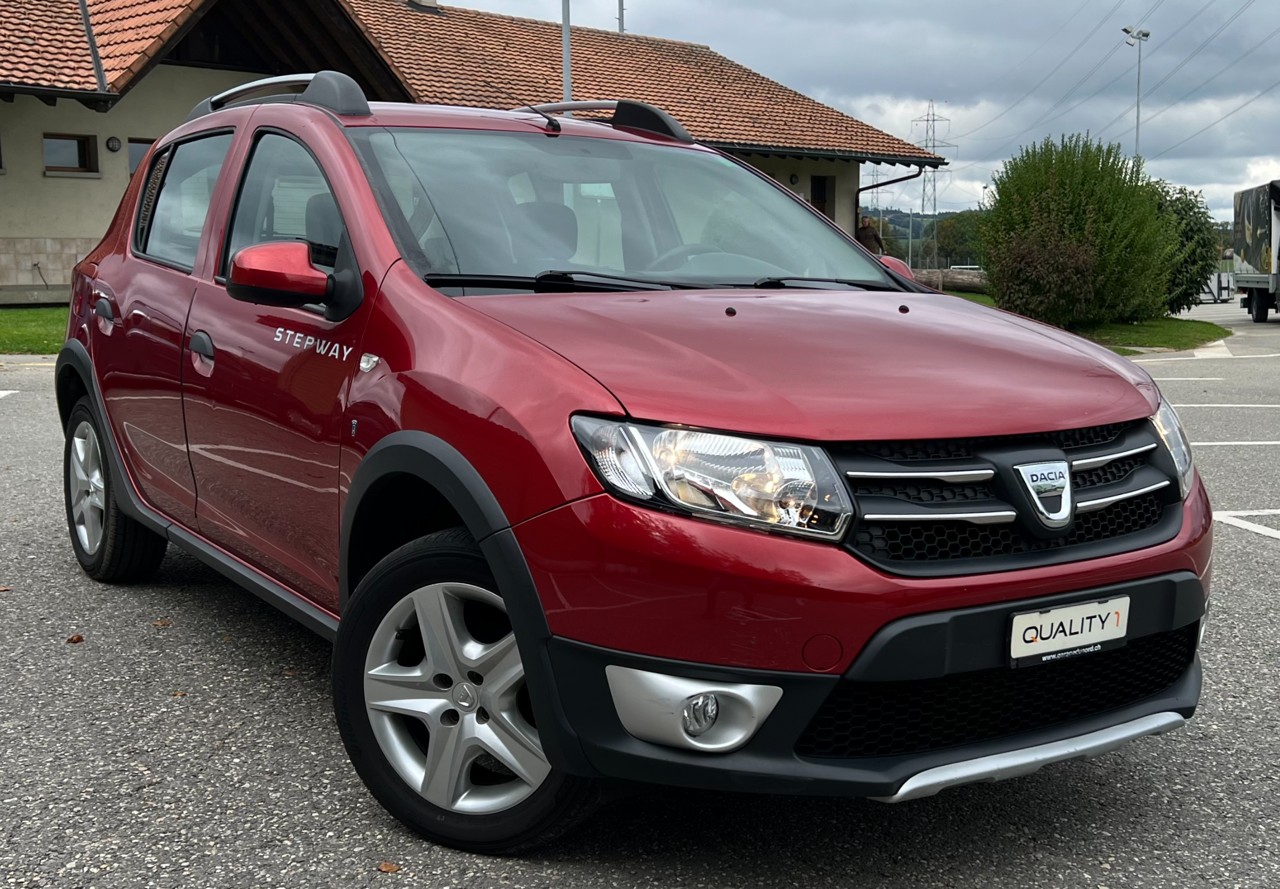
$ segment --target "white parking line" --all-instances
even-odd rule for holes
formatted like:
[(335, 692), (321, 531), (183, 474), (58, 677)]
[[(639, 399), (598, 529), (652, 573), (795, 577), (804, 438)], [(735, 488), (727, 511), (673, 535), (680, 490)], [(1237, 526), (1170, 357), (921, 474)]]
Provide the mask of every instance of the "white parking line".
[(10, 395), (17, 394), (17, 390), (0, 390), (0, 398), (6, 397)]
[(1268, 510), (1244, 511), (1226, 511), (1214, 513), (1214, 519), (1225, 524), (1267, 537), (1280, 540), (1280, 531), (1269, 527), (1245, 520), (1243, 517), (1259, 517), (1280, 515), (1280, 510), (1272, 509)]
[(1280, 441), (1215, 441), (1211, 442), (1191, 442), (1192, 448), (1229, 446), (1275, 446), (1280, 445)]
[(1210, 357), (1222, 359), (1242, 360), (1280, 358), (1280, 353), (1270, 353), (1258, 355), (1225, 355), (1215, 354), (1211, 356), (1202, 356), (1198, 354), (1190, 356), (1182, 356), (1163, 358), (1130, 359), (1135, 363), (1140, 364), (1203, 360)]
[(1204, 358), (1208, 359), (1217, 358), (1229, 358), (1234, 357), (1226, 344), (1226, 340), (1221, 340), (1209, 344), (1202, 348), (1194, 350), (1194, 354), (1196, 358)]

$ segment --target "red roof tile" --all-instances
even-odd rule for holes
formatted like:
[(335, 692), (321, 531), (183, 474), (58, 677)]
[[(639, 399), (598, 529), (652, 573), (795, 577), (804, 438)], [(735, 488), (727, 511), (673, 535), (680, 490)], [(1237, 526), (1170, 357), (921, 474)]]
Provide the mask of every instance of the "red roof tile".
[[(940, 163), (943, 159), (792, 90), (699, 44), (578, 27), (572, 28), (572, 70), (574, 99), (631, 98), (660, 106), (681, 121), (697, 139), (714, 144), (782, 151), (828, 152), (859, 157), (922, 160)], [(343, 0), (421, 103), (506, 107), (561, 99), (561, 32), (559, 24), (452, 7), (423, 10), (409, 8), (403, 0)]]
[[(827, 153), (857, 158), (943, 163), (943, 159), (779, 84), (699, 44), (585, 28), (572, 29), (574, 98), (581, 99), (631, 98), (667, 109), (702, 142), (783, 153)], [(506, 107), (561, 99), (561, 40), (559, 24), (453, 7), (416, 10), (401, 0), (339, 0), (420, 103)], [(99, 89), (92, 54), (77, 0), (3, 0), (0, 4), (0, 83), (89, 91)], [(120, 93), (162, 52), (191, 17), (216, 0), (86, 0), (108, 91)]]
[(136, 75), (160, 52), (179, 29), (208, 0), (88, 0), (91, 20), (108, 87), (115, 92), (122, 92)]
[(97, 91), (98, 85), (84, 22), (77, 0), (6, 0), (0, 4), (0, 84), (11, 83), (40, 88)]

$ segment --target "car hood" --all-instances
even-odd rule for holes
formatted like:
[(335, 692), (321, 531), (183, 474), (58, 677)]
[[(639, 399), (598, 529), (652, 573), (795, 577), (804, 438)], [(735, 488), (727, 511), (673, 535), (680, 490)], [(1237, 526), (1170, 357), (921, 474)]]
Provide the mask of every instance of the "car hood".
[(1158, 394), (1148, 375), (1132, 363), (1082, 339), (1017, 316), (941, 294), (856, 292), (726, 290), (478, 296), (465, 298), (466, 305), (512, 327), (572, 361), (608, 388), (634, 418), (814, 441), (984, 436), (1087, 427), (1149, 416), (1157, 406)]

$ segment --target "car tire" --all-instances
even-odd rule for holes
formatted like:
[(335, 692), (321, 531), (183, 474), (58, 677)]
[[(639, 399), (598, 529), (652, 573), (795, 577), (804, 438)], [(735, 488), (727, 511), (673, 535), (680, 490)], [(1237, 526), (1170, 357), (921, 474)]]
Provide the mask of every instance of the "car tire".
[(360, 582), (340, 620), (333, 656), (334, 706), (340, 733), (353, 766), (375, 798), (394, 816), (427, 839), (462, 850), (492, 854), (514, 854), (551, 841), (590, 814), (600, 800), (598, 783), (553, 769), (542, 752), (515, 637), (491, 571), (471, 536), (464, 529), (449, 529), (409, 542), (380, 561)]
[(117, 480), (112, 477), (100, 424), (86, 396), (76, 403), (69, 414), (64, 449), (64, 501), (74, 555), (87, 575), (100, 582), (119, 583), (143, 581), (153, 574), (163, 560), (168, 540), (121, 512), (116, 495)]
[(1250, 295), (1250, 310), (1252, 319), (1254, 323), (1266, 323), (1269, 309), (1269, 296), (1265, 291), (1257, 290), (1253, 290)]

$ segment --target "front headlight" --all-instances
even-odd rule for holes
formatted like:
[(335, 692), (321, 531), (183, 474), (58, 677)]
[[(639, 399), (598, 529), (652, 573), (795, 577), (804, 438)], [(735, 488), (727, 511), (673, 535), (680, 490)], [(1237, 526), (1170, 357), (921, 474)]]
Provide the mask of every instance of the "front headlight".
[(1152, 418), (1152, 422), (1173, 459), (1177, 471), (1182, 498), (1186, 497), (1190, 488), (1193, 464), (1190, 446), (1177, 414), (1170, 404), (1162, 398), (1158, 411)]
[(682, 509), (696, 515), (810, 536), (834, 539), (842, 535), (853, 512), (845, 486), (824, 452), (811, 446), (766, 441), (682, 428), (668, 428), (579, 416), (573, 418), (572, 428), (598, 477), (613, 493), (635, 500)]

